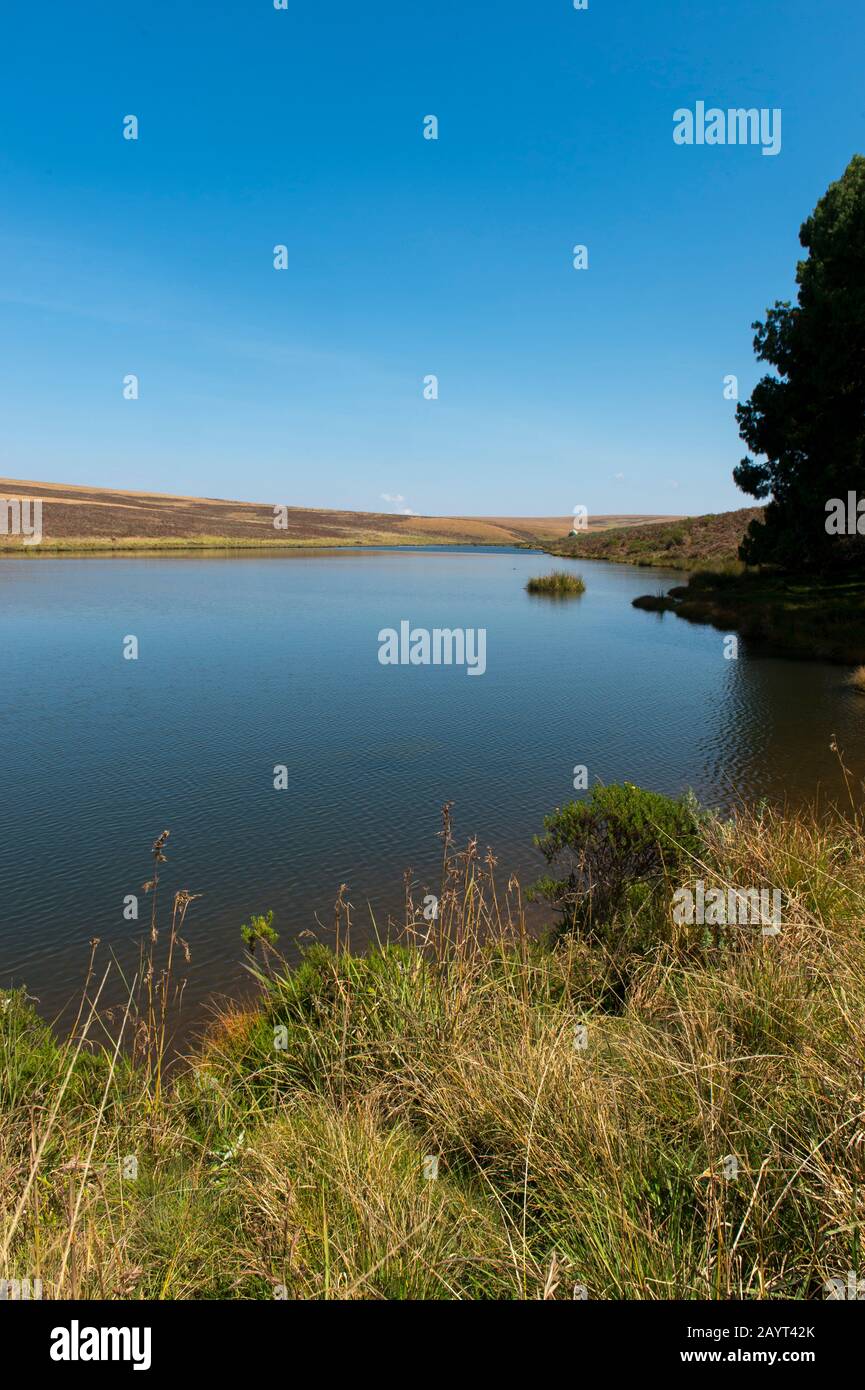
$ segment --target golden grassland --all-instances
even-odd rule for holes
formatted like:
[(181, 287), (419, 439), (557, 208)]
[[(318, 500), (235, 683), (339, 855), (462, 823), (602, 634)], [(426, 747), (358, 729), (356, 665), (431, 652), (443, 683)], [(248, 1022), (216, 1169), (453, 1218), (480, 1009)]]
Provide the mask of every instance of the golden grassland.
[[(151, 550), (246, 549), (275, 550), (310, 546), (476, 544), (534, 546), (565, 537), (571, 524), (571, 517), (427, 517), (389, 512), (355, 512), (293, 507), (285, 508), (284, 527), (274, 527), (274, 505), (0, 479), (0, 497), (42, 499), (44, 540), (38, 545), (25, 546), (20, 536), (0, 534), (0, 552), (29, 555)], [(601, 516), (592, 519), (592, 529), (643, 522), (645, 517)]]
[(0, 1278), (41, 1278), (45, 1297), (385, 1299), (573, 1299), (737, 1299), (822, 1298), (825, 1280), (859, 1267), (865, 1184), (865, 836), (859, 815), (788, 815), (762, 808), (704, 822), (702, 847), (685, 876), (712, 885), (770, 885), (784, 891), (784, 922), (777, 937), (744, 927), (727, 933), (676, 926), (667, 892), (633, 902), (598, 931), (529, 938), (520, 892), (472, 842), (458, 853), (444, 825), (440, 919), (426, 922), (407, 877), (405, 919), (395, 940), (359, 957), (351, 952), (352, 909), (341, 889), (329, 943), (309, 945), (301, 965), (291, 970), (264, 938), (251, 959), (260, 995), (249, 1007), (226, 1007), (186, 1066), (167, 1073), (167, 1022), (187, 941), (197, 951), (194, 900), (180, 893), (162, 924), (156, 910), (163, 839), (154, 846), (153, 921), (127, 1007), (107, 1018), (99, 1003), (105, 977), (96, 946), (78, 1018), (69, 1035), (58, 1041), (20, 991), (0, 995)]

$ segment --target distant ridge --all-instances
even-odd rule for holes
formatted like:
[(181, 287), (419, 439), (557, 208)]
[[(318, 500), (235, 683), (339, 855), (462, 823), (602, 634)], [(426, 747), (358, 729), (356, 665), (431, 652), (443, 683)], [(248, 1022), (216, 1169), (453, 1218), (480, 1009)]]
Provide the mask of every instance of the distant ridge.
[[(287, 506), (282, 529), (274, 526), (274, 503), (258, 503), (0, 478), (0, 497), (43, 499), (43, 540), (38, 550), (100, 550), (154, 548), (278, 548), (287, 546), (463, 543), (467, 544), (528, 545), (554, 542), (567, 536), (573, 517), (429, 517), (386, 512), (361, 512)], [(607, 527), (627, 527), (658, 519), (647, 516), (608, 515), (590, 518), (590, 532)], [(22, 549), (20, 537), (0, 533), (0, 549)]]

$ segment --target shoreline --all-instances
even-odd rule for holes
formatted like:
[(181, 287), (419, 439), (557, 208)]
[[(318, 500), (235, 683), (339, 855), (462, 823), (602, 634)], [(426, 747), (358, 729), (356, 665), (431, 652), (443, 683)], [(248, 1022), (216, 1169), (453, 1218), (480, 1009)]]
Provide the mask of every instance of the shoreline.
[[(183, 1068), (167, 1070), (161, 1012), (169, 987), (175, 927), (151, 951), (154, 986), (137, 1011), (84, 1009), (68, 1039), (56, 1040), (21, 990), (1, 994), (0, 1035), (6, 1060), (0, 1104), (6, 1138), (0, 1198), (6, 1236), (4, 1278), (30, 1271), (53, 1299), (490, 1298), (549, 1297), (551, 1232), (555, 1232), (555, 1276), (594, 1299), (735, 1299), (742, 1274), (734, 1261), (705, 1274), (705, 1253), (723, 1220), (733, 1221), (766, 1299), (813, 1299), (834, 1272), (855, 1267), (858, 1176), (851, 1097), (865, 987), (861, 964), (863, 841), (858, 817), (824, 821), (743, 808), (733, 820), (704, 822), (699, 861), (583, 929), (530, 940), (518, 898), (496, 894), (480, 862), (446, 844), (447, 911), (433, 931), (412, 911), (404, 941), (357, 956), (344, 948), (347, 903), (337, 899), (337, 949), (312, 944), (297, 967), (287, 968), (268, 941), (269, 918), (252, 918), (258, 999), (224, 1006)], [(700, 928), (671, 913), (671, 896), (729, 883), (770, 884), (783, 898), (783, 925), (769, 934), (752, 925)], [(125, 1030), (134, 1046), (129, 1056), (113, 1040)], [(82, 1234), (79, 1259), (66, 1259), (75, 1234)]]
[(669, 613), (688, 622), (705, 625), (760, 643), (767, 652), (793, 659), (819, 661), (841, 666), (857, 666), (865, 663), (865, 581), (840, 578), (833, 582), (817, 579), (809, 582), (790, 576), (776, 576), (747, 571), (740, 575), (708, 572), (693, 574), (687, 584), (670, 588), (665, 595), (644, 595), (632, 600), (632, 607), (662, 615)]
[(101, 542), (87, 539), (41, 543), (37, 546), (0, 546), (0, 558), (38, 559), (41, 555), (56, 558), (98, 554), (106, 556), (153, 553), (194, 554), (201, 551), (230, 552), (238, 550), (280, 554), (294, 551), (327, 550), (421, 549), (427, 550), (462, 549), (506, 551), (542, 551), (542, 544), (528, 541), (507, 541), (459, 540), (421, 535), (396, 539), (390, 535), (368, 540), (348, 539), (308, 539), (280, 541), (260, 541), (227, 537), (185, 538), (129, 538), (124, 541)]

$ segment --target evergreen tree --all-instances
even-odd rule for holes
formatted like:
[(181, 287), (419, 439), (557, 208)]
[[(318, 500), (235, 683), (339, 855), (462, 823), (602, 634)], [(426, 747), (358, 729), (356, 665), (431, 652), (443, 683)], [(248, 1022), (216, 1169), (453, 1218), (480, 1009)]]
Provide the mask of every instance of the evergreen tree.
[[(740, 433), (750, 451), (766, 462), (745, 458), (733, 473), (738, 487), (758, 499), (770, 498), (763, 521), (752, 521), (739, 552), (745, 562), (824, 572), (859, 568), (865, 574), (865, 156), (855, 155), (841, 179), (831, 185), (799, 232), (801, 243), (809, 255), (797, 265), (798, 303), (778, 302), (767, 311), (765, 322), (754, 323), (757, 359), (773, 364), (777, 374), (763, 376), (748, 401), (737, 408)], [(857, 534), (836, 534), (826, 509), (833, 498), (842, 500), (846, 509), (850, 492), (863, 504)]]

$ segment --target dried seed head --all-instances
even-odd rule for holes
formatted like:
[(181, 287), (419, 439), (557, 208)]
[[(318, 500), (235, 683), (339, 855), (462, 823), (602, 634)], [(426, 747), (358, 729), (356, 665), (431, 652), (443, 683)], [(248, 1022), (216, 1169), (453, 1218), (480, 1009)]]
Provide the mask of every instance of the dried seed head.
[(151, 852), (156, 863), (165, 862), (165, 857), (162, 852), (165, 844), (170, 834), (170, 830), (164, 830), (153, 843)]

